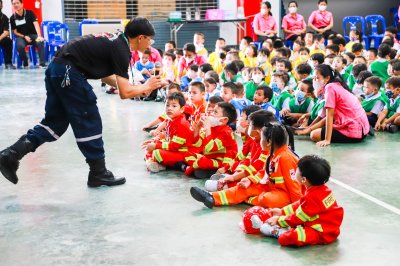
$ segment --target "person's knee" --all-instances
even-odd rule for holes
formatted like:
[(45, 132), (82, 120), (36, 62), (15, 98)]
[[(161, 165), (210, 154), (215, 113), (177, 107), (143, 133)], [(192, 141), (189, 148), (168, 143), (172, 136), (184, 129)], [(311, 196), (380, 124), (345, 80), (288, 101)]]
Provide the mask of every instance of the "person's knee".
[(313, 141), (317, 142), (321, 140), (321, 131), (319, 130), (315, 130), (310, 133), (310, 137)]
[(398, 116), (394, 121), (393, 125), (394, 124), (398, 126), (400, 126), (400, 116)]

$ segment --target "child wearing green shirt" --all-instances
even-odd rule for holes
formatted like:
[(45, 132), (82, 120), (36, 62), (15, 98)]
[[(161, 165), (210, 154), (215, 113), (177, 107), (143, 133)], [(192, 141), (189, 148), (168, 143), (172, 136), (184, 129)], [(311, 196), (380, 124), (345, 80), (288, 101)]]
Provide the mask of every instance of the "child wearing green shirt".
[(392, 77), (387, 80), (385, 84), (386, 88), (386, 95), (389, 100), (384, 108), (382, 112), (379, 113), (378, 119), (375, 125), (375, 130), (387, 130), (392, 133), (398, 131), (400, 124), (400, 77)]
[(375, 75), (373, 76), (377, 76), (382, 79), (382, 82), (386, 82), (386, 81), (389, 77), (388, 73), (389, 57), (390, 59), (391, 48), (389, 45), (385, 44), (381, 44), (378, 48), (378, 59), (371, 63), (370, 66), (371, 72)]
[(274, 94), (271, 103), (273, 105), (280, 111), (284, 109), (288, 109), (289, 107), (289, 102), (292, 97), (293, 99), (293, 97), (288, 91), (287, 86), (289, 79), (289, 77), (287, 73), (283, 71), (276, 71), (272, 76), (271, 86), (270, 86), (273, 91)]
[(383, 109), (385, 105), (385, 101), (380, 92), (379, 92), (382, 82), (380, 78), (376, 76), (372, 76), (364, 80), (363, 84), (364, 94), (364, 98), (362, 102), (362, 106), (366, 113), (371, 127), (374, 127), (378, 119), (378, 115)]

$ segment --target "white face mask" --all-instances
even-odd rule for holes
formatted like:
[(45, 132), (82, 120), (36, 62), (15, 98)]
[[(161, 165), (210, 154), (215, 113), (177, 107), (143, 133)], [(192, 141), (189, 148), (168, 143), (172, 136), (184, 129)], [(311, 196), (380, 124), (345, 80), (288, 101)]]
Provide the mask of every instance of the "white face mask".
[(225, 78), (227, 82), (231, 82), (232, 81), (230, 77), (225, 75)]
[(258, 64), (262, 64), (266, 63), (267, 59), (264, 57), (257, 57), (257, 60)]
[(318, 80), (313, 79), (313, 85), (314, 89), (317, 93), (317, 95), (321, 94), (319, 93), (324, 86), (324, 83), (320, 82), (316, 81)]
[(263, 7), (260, 11), (261, 14), (263, 15), (267, 14), (267, 9), (263, 9)]
[(321, 11), (325, 11), (327, 8), (327, 6), (325, 5), (319, 5), (319, 10)]
[(222, 123), (220, 120), (222, 118), (218, 117), (210, 116), (209, 115), (208, 120), (210, 127), (215, 127), (223, 124)]
[(195, 44), (196, 52), (197, 52), (204, 48), (204, 45), (202, 44), (198, 44), (200, 45)]
[(246, 128), (245, 128), (240, 125), (240, 121), (239, 120), (236, 124), (236, 129), (238, 133), (246, 133)]
[(290, 14), (293, 14), (297, 12), (297, 7), (289, 7), (289, 10)]
[(263, 75), (259, 74), (256, 74), (252, 76), (253, 81), (257, 84), (259, 84), (263, 79)]
[(191, 63), (194, 59), (194, 57), (190, 57), (189, 59), (189, 57), (185, 57), (186, 64), (187, 62), (188, 64)]

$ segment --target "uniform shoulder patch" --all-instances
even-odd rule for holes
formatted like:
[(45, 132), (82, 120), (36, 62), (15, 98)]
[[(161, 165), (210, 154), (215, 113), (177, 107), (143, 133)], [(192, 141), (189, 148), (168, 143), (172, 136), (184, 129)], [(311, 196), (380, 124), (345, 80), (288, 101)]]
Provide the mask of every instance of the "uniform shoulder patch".
[(322, 201), (325, 207), (328, 208), (332, 206), (336, 200), (333, 194), (334, 193), (330, 193), (327, 197), (325, 197)]

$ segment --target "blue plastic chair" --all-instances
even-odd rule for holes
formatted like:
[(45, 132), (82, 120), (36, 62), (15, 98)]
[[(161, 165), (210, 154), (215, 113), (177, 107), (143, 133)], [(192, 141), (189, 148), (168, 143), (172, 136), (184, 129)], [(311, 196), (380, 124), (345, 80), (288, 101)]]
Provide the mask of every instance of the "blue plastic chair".
[(57, 21), (42, 21), (41, 25), (41, 29), (43, 34), (44, 41), (45, 55), (46, 61), (49, 61), (49, 57), (50, 51), (48, 41), (48, 37), (47, 28), (48, 24), (54, 22), (59, 22)]
[[(365, 17), (366, 28), (368, 29), (367, 31), (368, 41), (370, 46), (372, 40), (374, 40), (374, 48), (378, 48), (384, 36), (384, 33), (386, 29), (386, 22), (384, 17), (380, 15), (369, 15)], [(382, 26), (382, 33), (378, 33), (378, 23), (380, 22)]]
[[(398, 28), (399, 20), (399, 15), (400, 14), (396, 13), (394, 15), (394, 25), (397, 29)], [(400, 39), (400, 32), (398, 32), (396, 37), (399, 41)]]
[(69, 41), (69, 28), (67, 24), (64, 24), (60, 22), (52, 22), (47, 25), (47, 30), (49, 49), (49, 56), (51, 60), (58, 49)]
[[(349, 38), (349, 34), (351, 30), (357, 30), (357, 26), (359, 25), (361, 29), (361, 32), (363, 40), (364, 40), (366, 49), (369, 49), (369, 44), (367, 36), (365, 34), (365, 22), (363, 17), (361, 16), (348, 16), (343, 18), (343, 23), (344, 37), (347, 43), (350, 39)], [(347, 31), (347, 27), (349, 23), (349, 31)]]
[(96, 20), (94, 19), (86, 19), (82, 20), (79, 24), (80, 37), (81, 35), (82, 37), (82, 25), (85, 24), (96, 24), (100, 23)]
[[(22, 63), (23, 65), (22, 59), (19, 55), (17, 49), (17, 47), (16, 38), (14, 34), (12, 35), (13, 39), (13, 45), (12, 62), (13, 64), (17, 63), (17, 68), (22, 68)], [(27, 45), (29, 54), (29, 58), (33, 66), (36, 66), (38, 63), (36, 51), (36, 48), (32, 45)]]
[(0, 48), (0, 67), (4, 62), (4, 53), (3, 55), (4, 52), (2, 48)]

